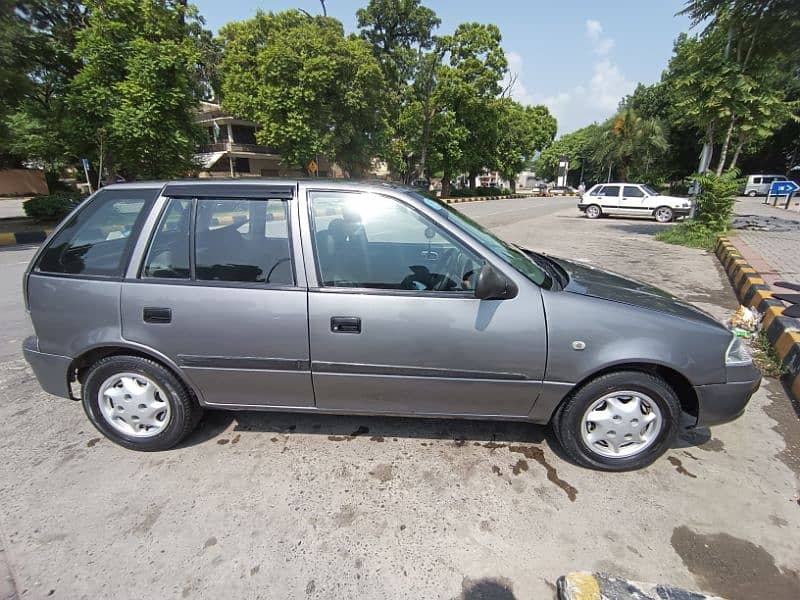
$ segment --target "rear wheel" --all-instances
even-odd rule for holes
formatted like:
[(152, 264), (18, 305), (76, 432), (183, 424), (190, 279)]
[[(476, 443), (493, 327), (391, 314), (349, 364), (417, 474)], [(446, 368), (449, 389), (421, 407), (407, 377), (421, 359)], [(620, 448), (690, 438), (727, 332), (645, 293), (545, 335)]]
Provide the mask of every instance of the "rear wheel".
[(750, 191), (748, 194), (749, 197), (755, 197), (757, 196), (757, 192), (755, 191)]
[(674, 211), (670, 207), (662, 206), (657, 208), (654, 212), (654, 216), (657, 222), (662, 223), (668, 223), (674, 221)]
[(85, 412), (95, 427), (113, 442), (130, 449), (146, 451), (165, 450), (177, 444), (194, 429), (201, 415), (201, 409), (184, 384), (170, 371), (154, 361), (136, 356), (112, 356), (100, 360), (88, 372), (83, 389), (82, 401)]
[(599, 206), (595, 204), (591, 204), (586, 208), (585, 213), (588, 218), (592, 219), (596, 219), (602, 216), (602, 210)]
[(554, 432), (562, 447), (573, 460), (586, 467), (610, 471), (623, 471), (639, 469), (650, 464), (670, 448), (678, 431), (680, 415), (680, 405), (674, 392), (664, 380), (652, 374), (634, 371), (622, 371), (601, 376), (585, 384), (575, 391), (562, 403), (553, 419)]

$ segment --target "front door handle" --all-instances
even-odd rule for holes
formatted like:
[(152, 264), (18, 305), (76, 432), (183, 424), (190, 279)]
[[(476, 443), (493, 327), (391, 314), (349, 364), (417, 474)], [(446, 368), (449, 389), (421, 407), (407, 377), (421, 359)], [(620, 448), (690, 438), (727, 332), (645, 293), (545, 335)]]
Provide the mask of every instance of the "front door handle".
[(171, 308), (151, 307), (143, 307), (143, 321), (149, 323), (156, 323), (163, 324), (171, 322)]
[(358, 317), (331, 317), (330, 324), (331, 322), (331, 331), (335, 333), (350, 333), (361, 334), (361, 319)]

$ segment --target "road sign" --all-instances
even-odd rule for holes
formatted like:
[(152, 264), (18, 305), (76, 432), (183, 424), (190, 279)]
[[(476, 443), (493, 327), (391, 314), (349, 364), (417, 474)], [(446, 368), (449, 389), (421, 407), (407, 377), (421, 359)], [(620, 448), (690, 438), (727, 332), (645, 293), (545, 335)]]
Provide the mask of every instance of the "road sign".
[(311, 173), (316, 175), (316, 174), (318, 170), (318, 166), (316, 161), (312, 159), (309, 163), (307, 167), (308, 171)]
[(800, 190), (800, 186), (793, 181), (774, 181), (771, 185), (769, 195), (774, 196), (779, 196), (788, 195)]

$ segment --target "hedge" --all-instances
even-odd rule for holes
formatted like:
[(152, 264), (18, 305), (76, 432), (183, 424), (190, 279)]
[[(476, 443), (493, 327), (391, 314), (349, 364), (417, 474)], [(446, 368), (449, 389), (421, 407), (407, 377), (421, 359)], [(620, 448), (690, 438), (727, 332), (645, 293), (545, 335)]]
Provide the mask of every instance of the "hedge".
[(46, 221), (57, 221), (63, 218), (83, 199), (79, 194), (71, 192), (65, 192), (46, 196), (41, 196), (35, 197), (23, 203), (23, 208), (26, 215), (37, 220)]

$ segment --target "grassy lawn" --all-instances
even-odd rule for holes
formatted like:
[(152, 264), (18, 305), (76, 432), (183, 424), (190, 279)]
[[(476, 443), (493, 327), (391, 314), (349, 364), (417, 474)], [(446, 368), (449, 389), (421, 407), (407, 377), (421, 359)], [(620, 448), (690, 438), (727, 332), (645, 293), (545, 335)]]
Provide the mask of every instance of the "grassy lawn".
[(724, 234), (724, 231), (715, 231), (699, 223), (691, 221), (682, 222), (656, 234), (655, 239), (667, 243), (709, 250), (713, 250), (718, 236)]

